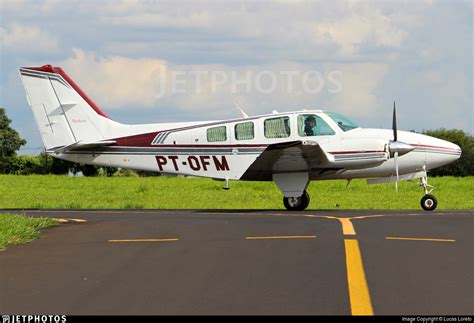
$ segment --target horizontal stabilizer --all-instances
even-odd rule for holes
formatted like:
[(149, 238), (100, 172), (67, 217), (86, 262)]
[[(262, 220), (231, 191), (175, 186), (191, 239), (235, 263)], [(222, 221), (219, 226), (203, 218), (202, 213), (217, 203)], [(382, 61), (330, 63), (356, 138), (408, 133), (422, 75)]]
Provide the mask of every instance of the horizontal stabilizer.
[(109, 146), (116, 143), (116, 141), (112, 140), (104, 140), (106, 141), (90, 142), (77, 142), (70, 145), (51, 149), (50, 148), (49, 152), (57, 153), (57, 154), (66, 152), (67, 151), (75, 150), (83, 148), (96, 148), (100, 147)]

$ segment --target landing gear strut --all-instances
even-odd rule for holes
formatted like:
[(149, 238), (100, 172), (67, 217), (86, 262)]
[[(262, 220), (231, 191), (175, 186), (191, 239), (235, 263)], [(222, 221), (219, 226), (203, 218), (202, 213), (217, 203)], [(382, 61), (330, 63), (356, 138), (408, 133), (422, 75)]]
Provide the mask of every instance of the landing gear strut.
[(430, 194), (434, 189), (434, 187), (428, 184), (428, 180), (427, 176), (421, 178), (420, 186), (423, 186), (425, 193), (420, 202), (422, 208), (426, 211), (432, 211), (436, 209), (438, 203), (436, 197)]
[(307, 208), (310, 202), (310, 198), (307, 192), (305, 190), (302, 195), (298, 197), (285, 197), (283, 198), (283, 202), (287, 210), (292, 211), (302, 211)]

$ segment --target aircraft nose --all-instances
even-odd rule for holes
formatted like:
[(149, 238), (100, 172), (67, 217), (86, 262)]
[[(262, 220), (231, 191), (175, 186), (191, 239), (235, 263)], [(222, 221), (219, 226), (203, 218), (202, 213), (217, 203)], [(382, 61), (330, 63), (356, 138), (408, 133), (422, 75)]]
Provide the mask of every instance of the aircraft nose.
[(458, 145), (451, 142), (445, 140), (441, 140), (442, 144), (446, 151), (445, 153), (449, 153), (449, 162), (453, 162), (457, 160), (461, 157), (462, 151), (460, 147)]
[(452, 163), (460, 158), (462, 153), (461, 148), (457, 145), (451, 142), (444, 140), (432, 137), (427, 136), (423, 136), (420, 141), (420, 145), (425, 149), (426, 155), (426, 163), (428, 168), (431, 169)]

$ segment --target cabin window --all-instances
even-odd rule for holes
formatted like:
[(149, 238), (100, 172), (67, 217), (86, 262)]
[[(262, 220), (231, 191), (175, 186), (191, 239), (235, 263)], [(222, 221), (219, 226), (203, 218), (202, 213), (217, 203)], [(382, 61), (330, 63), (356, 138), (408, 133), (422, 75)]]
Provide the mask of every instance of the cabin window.
[(227, 139), (227, 135), (226, 126), (221, 126), (217, 127), (207, 128), (207, 141), (210, 142), (217, 142), (226, 141)]
[(266, 138), (286, 138), (290, 136), (290, 122), (289, 117), (285, 116), (284, 117), (280, 117), (267, 119), (264, 121), (264, 134)]
[(254, 139), (254, 123), (252, 122), (246, 122), (244, 123), (240, 123), (235, 125), (235, 136), (236, 140), (249, 140)]
[(303, 114), (298, 116), (298, 131), (299, 135), (304, 137), (307, 136), (315, 136), (334, 135), (335, 133), (334, 131), (323, 119), (316, 115), (312, 114)]

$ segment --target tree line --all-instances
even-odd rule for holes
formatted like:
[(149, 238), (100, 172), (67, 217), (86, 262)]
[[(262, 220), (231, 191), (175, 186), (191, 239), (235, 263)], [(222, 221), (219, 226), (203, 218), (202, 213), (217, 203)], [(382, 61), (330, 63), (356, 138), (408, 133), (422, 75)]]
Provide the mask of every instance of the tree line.
[[(18, 150), (27, 143), (26, 140), (22, 139), (17, 131), (10, 126), (11, 120), (7, 117), (5, 109), (0, 107), (0, 174), (9, 174), (25, 175), (34, 174), (77, 174), (81, 173), (85, 176), (156, 176), (160, 174), (153, 172), (138, 172), (130, 170), (119, 169), (114, 167), (104, 167), (80, 164), (62, 160), (49, 156), (43, 152), (37, 156), (25, 155), (17, 155)], [(474, 136), (461, 130), (436, 129), (438, 130), (426, 130), (421, 133), (452, 142), (460, 146), (462, 150), (462, 157), (455, 162), (430, 171), (430, 176), (474, 176)]]

